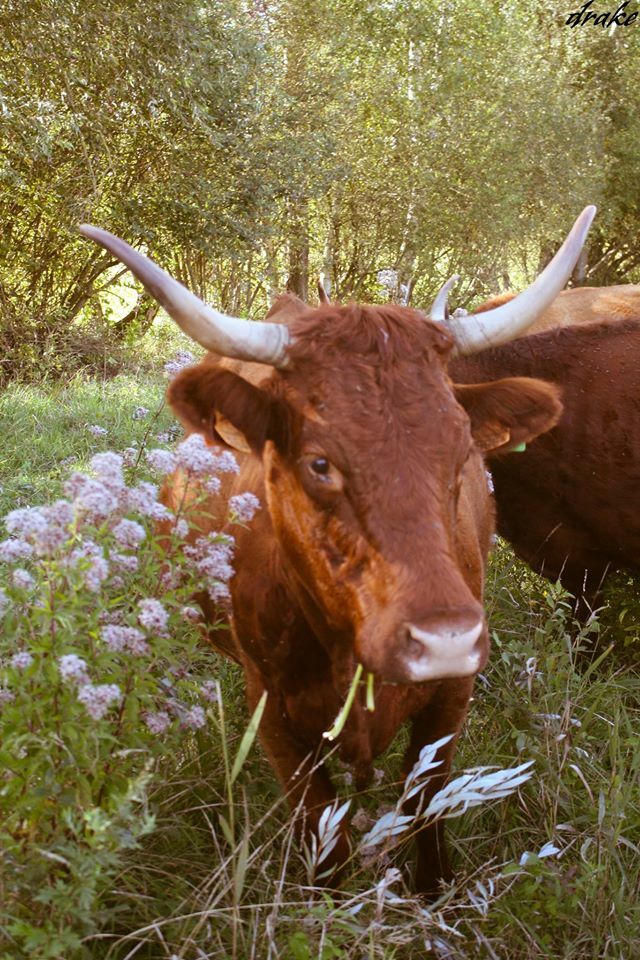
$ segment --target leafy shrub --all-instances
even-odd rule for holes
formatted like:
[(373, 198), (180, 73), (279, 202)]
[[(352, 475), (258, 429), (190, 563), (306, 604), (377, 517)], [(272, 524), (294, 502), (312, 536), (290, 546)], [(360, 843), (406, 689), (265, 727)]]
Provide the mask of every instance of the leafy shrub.
[[(185, 545), (190, 523), (180, 511), (173, 515), (158, 499), (158, 487), (140, 477), (140, 452), (132, 448), (124, 457), (108, 451), (91, 459), (92, 475), (74, 472), (65, 485), (66, 498), (44, 507), (27, 507), (11, 511), (4, 520), (8, 537), (0, 543), (0, 768), (0, 848), (2, 852), (2, 897), (8, 919), (4, 933), (12, 947), (5, 957), (70, 957), (104, 920), (100, 900), (124, 853), (154, 826), (146, 802), (146, 789), (159, 756), (179, 752), (187, 735), (207, 724), (206, 707), (219, 696), (210, 655), (193, 626), (201, 614), (189, 604), (194, 591), (207, 590), (216, 602), (227, 598), (234, 538), (216, 533), (193, 538)], [(200, 437), (190, 437), (173, 452), (163, 449), (148, 451), (145, 461), (163, 474), (180, 466), (190, 484), (197, 478), (204, 491), (219, 486), (218, 473), (238, 469), (230, 453), (214, 454)], [(234, 519), (250, 519), (257, 505), (250, 495), (235, 500)]]

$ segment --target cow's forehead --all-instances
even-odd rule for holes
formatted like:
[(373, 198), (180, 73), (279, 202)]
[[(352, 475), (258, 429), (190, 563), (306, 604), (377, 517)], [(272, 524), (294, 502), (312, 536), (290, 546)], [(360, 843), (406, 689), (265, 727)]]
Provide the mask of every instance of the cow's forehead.
[(329, 305), (301, 314), (290, 326), (294, 341), (290, 354), (294, 363), (325, 365), (329, 360), (340, 365), (359, 359), (371, 365), (389, 369), (395, 364), (410, 362), (442, 361), (449, 353), (454, 342), (446, 329), (430, 321), (417, 311), (393, 305), (381, 306), (350, 304), (346, 306)]
[(404, 463), (417, 465), (435, 454), (443, 463), (457, 460), (462, 448), (468, 446), (470, 434), (468, 417), (457, 402), (445, 369), (440, 363), (431, 369), (426, 365), (407, 364), (405, 369), (388, 370), (351, 356), (344, 364), (331, 365), (325, 372), (315, 366), (289, 373), (289, 397), (302, 415), (299, 439), (303, 447), (325, 451), (338, 465), (346, 466), (362, 459), (376, 460), (380, 474), (401, 469)]
[(304, 394), (327, 394), (331, 396), (384, 393), (393, 394), (401, 405), (403, 397), (417, 391), (432, 390), (448, 382), (446, 371), (452, 341), (446, 330), (431, 322), (416, 311), (391, 305), (382, 307), (354, 305), (343, 307), (329, 306), (308, 312), (291, 326), (294, 342), (290, 350), (291, 365), (285, 373), (285, 379)]
[(350, 305), (346, 307), (328, 306), (308, 313), (293, 325), (294, 344), (290, 351), (292, 363), (285, 375), (287, 382), (303, 397), (306, 404), (321, 414), (323, 407), (334, 408), (346, 403), (358, 410), (375, 408), (376, 403), (391, 404), (401, 410), (417, 396), (424, 401), (429, 394), (449, 387), (446, 369), (451, 343), (450, 336), (415, 311), (393, 306), (381, 307)]

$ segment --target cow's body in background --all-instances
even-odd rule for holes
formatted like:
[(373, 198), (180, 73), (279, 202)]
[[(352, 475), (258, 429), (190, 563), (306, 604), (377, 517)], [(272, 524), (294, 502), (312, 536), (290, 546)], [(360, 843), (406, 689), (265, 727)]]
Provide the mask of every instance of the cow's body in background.
[[(626, 319), (640, 318), (640, 285), (626, 284), (607, 287), (576, 287), (561, 292), (552, 303), (526, 331), (527, 336), (554, 328), (602, 322), (613, 322)], [(493, 297), (474, 310), (474, 313), (480, 313), (494, 308), (513, 299), (517, 295), (511, 292)]]
[(603, 578), (609, 568), (640, 568), (640, 522), (637, 503), (640, 491), (640, 318), (579, 325), (546, 331), (454, 362), (453, 375), (461, 382), (479, 382), (503, 376), (537, 376), (560, 387), (565, 411), (556, 428), (528, 445), (525, 452), (490, 459), (494, 482), (499, 532), (512, 544), (517, 555), (550, 579), (559, 578), (570, 591), (594, 605)]

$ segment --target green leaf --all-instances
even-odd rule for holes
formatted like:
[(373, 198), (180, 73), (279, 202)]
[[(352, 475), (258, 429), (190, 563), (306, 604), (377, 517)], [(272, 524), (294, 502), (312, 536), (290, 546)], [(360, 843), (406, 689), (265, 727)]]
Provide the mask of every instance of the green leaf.
[(267, 698), (267, 691), (264, 691), (258, 704), (255, 709), (249, 724), (241, 740), (239, 748), (233, 764), (230, 776), (230, 784), (232, 785), (238, 777), (254, 741), (260, 724), (265, 707)]
[(235, 844), (233, 833), (229, 824), (227, 820), (222, 813), (218, 813), (218, 818), (225, 838), (231, 847)]
[(247, 827), (242, 840), (235, 865), (234, 876), (234, 901), (236, 904), (240, 903), (245, 882), (249, 851), (249, 831)]

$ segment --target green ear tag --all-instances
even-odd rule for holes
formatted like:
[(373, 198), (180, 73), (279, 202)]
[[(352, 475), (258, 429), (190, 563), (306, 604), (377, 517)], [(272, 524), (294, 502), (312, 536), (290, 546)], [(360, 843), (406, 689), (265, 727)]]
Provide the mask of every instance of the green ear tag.
[(526, 442), (521, 442), (521, 443), (513, 447), (512, 447), (510, 452), (524, 452), (526, 449)]

